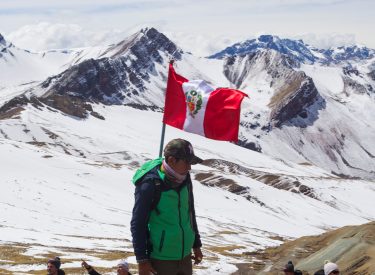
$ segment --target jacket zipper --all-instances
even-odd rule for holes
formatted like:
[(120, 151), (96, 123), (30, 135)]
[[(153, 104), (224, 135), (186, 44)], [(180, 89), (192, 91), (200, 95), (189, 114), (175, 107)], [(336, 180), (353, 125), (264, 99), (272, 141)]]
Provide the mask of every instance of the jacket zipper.
[(182, 233), (182, 247), (181, 260), (183, 259), (184, 253), (184, 230), (181, 223), (181, 201), (180, 192), (178, 192), (178, 200), (179, 198), (178, 202), (179, 216), (179, 225), (181, 229)]
[(162, 233), (159, 246), (159, 251), (160, 253), (163, 247), (165, 236), (165, 230), (163, 230)]

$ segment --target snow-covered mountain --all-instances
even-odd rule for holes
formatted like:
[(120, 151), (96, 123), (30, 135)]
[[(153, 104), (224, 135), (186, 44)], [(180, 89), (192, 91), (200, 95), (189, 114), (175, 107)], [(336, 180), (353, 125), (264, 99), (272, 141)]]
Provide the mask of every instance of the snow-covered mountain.
[(252, 53), (257, 52), (262, 49), (271, 49), (286, 55), (295, 59), (301, 62), (307, 63), (314, 63), (318, 58), (313, 48), (308, 46), (304, 44), (302, 40), (281, 39), (277, 36), (269, 35), (262, 35), (257, 38), (248, 40), (244, 42), (237, 43), (217, 53), (210, 56), (210, 58), (216, 58), (223, 59), (221, 58), (237, 55), (246, 55)]
[[(169, 58), (173, 58), (177, 60), (181, 59), (181, 50), (177, 49), (177, 46), (166, 37), (155, 29), (151, 28), (140, 32), (116, 45), (110, 47), (96, 59), (92, 58), (81, 62), (58, 75), (51, 77), (41, 84), (43, 91), (43, 97), (50, 97), (56, 95), (69, 95), (87, 100), (109, 104), (135, 103), (150, 104), (161, 106), (164, 102), (162, 97), (159, 92), (166, 80), (166, 76), (159, 73), (163, 71), (160, 67), (163, 62)], [(157, 91), (150, 88), (159, 87)], [(153, 96), (157, 92), (158, 96)]]
[[(198, 58), (184, 52), (164, 35), (153, 28), (142, 30), (117, 44), (106, 47), (71, 51), (67, 69), (42, 81), (26, 87), (22, 95), (15, 97), (12, 89), (3, 89), (3, 101), (8, 100), (0, 109), (3, 118), (13, 114), (16, 107), (30, 103), (41, 106), (46, 105), (73, 116), (84, 118), (90, 114), (102, 119), (102, 115), (92, 111), (92, 103), (103, 103), (107, 105), (136, 104), (140, 108), (149, 107), (159, 109), (163, 107), (168, 59), (175, 58), (178, 71), (187, 78), (202, 78), (218, 86), (231, 86), (249, 93), (250, 99), (244, 103), (240, 145), (279, 158), (284, 158), (296, 162), (305, 162), (314, 164), (338, 175), (373, 179), (375, 174), (374, 152), (371, 146), (375, 135), (371, 114), (374, 109), (374, 91), (375, 65), (374, 50), (355, 46), (324, 50), (315, 49), (305, 44), (300, 40), (281, 39), (275, 36), (263, 35), (258, 38), (236, 44), (208, 58)], [(9, 55), (18, 48), (2, 39), (5, 51)], [(23, 90), (18, 86), (17, 94)]]
[(283, 39), (273, 35), (260, 35), (258, 38), (252, 39), (232, 45), (221, 51), (210, 56), (210, 58), (220, 59), (237, 55), (242, 56), (257, 52), (263, 49), (272, 49), (298, 62), (308, 64), (312, 64), (317, 62), (325, 64), (365, 60), (373, 58), (375, 55), (375, 50), (362, 46), (357, 45), (347, 46), (333, 47), (329, 49), (319, 49), (306, 44), (301, 40)]
[[(43, 257), (47, 249), (61, 256), (66, 263), (64, 269), (79, 266), (82, 257), (98, 265), (105, 266), (115, 265), (115, 261), (108, 261), (103, 255), (122, 250), (133, 264), (135, 259), (129, 256), (131, 252), (130, 222), (133, 200), (134, 187), (131, 182), (132, 175), (142, 162), (157, 156), (162, 113), (138, 110), (130, 107), (94, 105), (94, 110), (107, 119), (101, 120), (91, 116), (84, 120), (64, 115), (52, 109), (36, 107), (29, 105), (17, 116), (0, 122), (1, 135), (0, 146), (2, 176), (0, 202), (2, 209), (0, 233), (1, 242), (24, 244), (26, 256), (38, 258)], [(166, 132), (166, 140), (178, 137), (186, 138), (194, 144), (197, 155), (207, 160), (205, 165), (195, 166), (192, 171), (198, 220), (207, 259), (197, 274), (229, 274), (237, 269), (234, 264), (246, 261), (242, 253), (280, 244), (284, 240), (301, 236), (321, 233), (330, 228), (340, 227), (349, 224), (362, 224), (374, 219), (373, 208), (374, 191), (372, 182), (337, 177), (311, 164), (291, 162), (275, 158), (228, 143), (210, 140), (169, 127)], [(13, 271), (40, 270), (45, 269), (45, 263), (31, 265), (2, 261), (0, 269)]]
[[(43, 245), (54, 246), (56, 251), (63, 253), (60, 248), (85, 247), (87, 254), (97, 249), (131, 251), (129, 224), (133, 199), (133, 187), (130, 183), (131, 176), (142, 162), (157, 155), (168, 63), (173, 57), (177, 72), (189, 79), (201, 78), (217, 86), (229, 86), (246, 92), (251, 98), (243, 102), (239, 145), (211, 140), (167, 127), (166, 140), (177, 137), (189, 139), (195, 145), (197, 153), (207, 160), (204, 165), (197, 165), (192, 172), (194, 180), (199, 221), (205, 245), (205, 254), (211, 257), (199, 274), (229, 273), (235, 270), (234, 264), (243, 261), (242, 252), (279, 244), (280, 240), (306, 235), (349, 224), (360, 224), (374, 219), (373, 207), (375, 170), (375, 127), (372, 115), (375, 111), (375, 62), (373, 51), (346, 47), (327, 53), (298, 41), (267, 36), (243, 43), (208, 58), (199, 58), (183, 51), (164, 35), (153, 28), (143, 30), (111, 46), (50, 52), (50, 59), (17, 48), (1, 38), (0, 77), (6, 71), (12, 81), (0, 84), (0, 148), (3, 179), (0, 203), (6, 211), (0, 223), (0, 242), (34, 243), (27, 253), (39, 256)], [(77, 266), (81, 255), (68, 250), (65, 255), (72, 258), (71, 267)], [(15, 270), (20, 267), (0, 262), (0, 269)], [(25, 60), (40, 60), (37, 67), (28, 67)], [(48, 74), (44, 70), (48, 60), (56, 66)], [(18, 70), (22, 63), (33, 73), (27, 75)], [(33, 83), (19, 85), (26, 80)]]
[(332, 48), (325, 50), (320, 50), (321, 53), (323, 53), (327, 60), (331, 62), (344, 62), (352, 60), (365, 60), (370, 59), (375, 57), (375, 51), (374, 49), (370, 49), (364, 46), (352, 45), (354, 46), (343, 46)]
[(240, 90), (251, 90), (242, 121), (242, 141), (244, 145), (274, 156), (291, 160), (297, 162), (304, 162), (313, 163), (337, 174), (374, 179), (375, 169), (373, 142), (375, 138), (375, 130), (372, 121), (371, 114), (375, 109), (374, 81), (372, 76), (374, 59), (365, 60), (358, 63), (354, 63), (330, 66), (319, 64), (300, 64), (296, 69), (288, 57), (274, 50), (262, 50), (258, 52), (241, 56), (235, 55), (224, 59), (224, 72), (228, 79)]
[(0, 88), (15, 85), (26, 84), (30, 82), (45, 80), (48, 76), (56, 74), (69, 66), (69, 61), (76, 52), (73, 50), (54, 50), (43, 52), (34, 53), (17, 47), (3, 38), (0, 33)]

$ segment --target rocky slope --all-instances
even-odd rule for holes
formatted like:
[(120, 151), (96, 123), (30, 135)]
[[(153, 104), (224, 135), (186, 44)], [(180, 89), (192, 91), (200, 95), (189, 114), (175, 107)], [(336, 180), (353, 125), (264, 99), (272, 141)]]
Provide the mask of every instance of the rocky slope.
[[(166, 73), (158, 68), (170, 58), (177, 60), (181, 59), (182, 51), (166, 37), (155, 29), (151, 28), (143, 30), (127, 39), (94, 54), (95, 58), (87, 58), (84, 52), (79, 52), (71, 63), (76, 64), (59, 74), (51, 77), (32, 88), (26, 91), (26, 96), (22, 95), (7, 102), (2, 108), (3, 116), (7, 116), (4, 113), (18, 106), (38, 101), (43, 104), (59, 110), (67, 114), (83, 118), (90, 114), (102, 118), (99, 114), (93, 113), (90, 103), (117, 104), (140, 104), (148, 106), (162, 106), (164, 101), (162, 83), (166, 81)], [(151, 89), (150, 84), (159, 87), (156, 91)]]
[(119, 105), (132, 104), (141, 108), (155, 108), (159, 110), (163, 105), (168, 62), (171, 58), (175, 59), (178, 72), (188, 78), (203, 78), (214, 84), (235, 87), (249, 94), (251, 100), (245, 100), (242, 113), (239, 145), (279, 158), (283, 158), (299, 163), (311, 163), (343, 177), (375, 178), (375, 154), (371, 140), (375, 140), (375, 131), (370, 114), (375, 111), (375, 73), (374, 50), (356, 46), (324, 50), (315, 49), (301, 42), (268, 35), (233, 45), (208, 59), (197, 58), (180, 50), (177, 45), (155, 29), (151, 28), (143, 30), (116, 44), (101, 49), (81, 50), (70, 56), (68, 69), (41, 82), (28, 87), (21, 97), (11, 99), (1, 107), (1, 118), (8, 118), (22, 110), (22, 105), (31, 103), (56, 109), (66, 114), (86, 119), (90, 114), (98, 118), (105, 119), (105, 117), (93, 111), (93, 104)]
[(304, 44), (302, 40), (281, 39), (277, 36), (269, 35), (262, 35), (257, 38), (248, 40), (244, 42), (237, 43), (215, 54), (210, 56), (210, 58), (217, 58), (221, 59), (225, 57), (229, 57), (235, 55), (242, 56), (251, 53), (257, 52), (262, 49), (271, 49), (288, 56), (297, 62), (301, 62), (314, 63), (318, 58), (314, 52), (312, 47)]
[(101, 56), (105, 56), (98, 59), (90, 59), (82, 62), (70, 68), (57, 76), (51, 77), (41, 84), (41, 88), (46, 90), (42, 97), (47, 99), (54, 95), (77, 97), (89, 101), (107, 104), (142, 103), (150, 105), (161, 104), (163, 95), (160, 95), (159, 102), (152, 102), (147, 96), (147, 83), (151, 82), (151, 77), (159, 77), (161, 81), (166, 79), (165, 75), (160, 75), (156, 67), (159, 63), (160, 64), (168, 57), (178, 60), (181, 59), (181, 52), (173, 42), (153, 28), (143, 30), (128, 39), (108, 48)]
[[(224, 73), (233, 86), (241, 90), (250, 90), (250, 101), (245, 108), (241, 124), (241, 146), (298, 162), (313, 163), (343, 177), (361, 177), (375, 179), (375, 166), (373, 144), (369, 141), (375, 139), (375, 132), (368, 114), (375, 110), (374, 75), (374, 50), (356, 46), (322, 50), (314, 49), (297, 40), (292, 44), (285, 40), (270, 36), (260, 38), (236, 44), (210, 57), (222, 59), (224, 64)], [(308, 58), (311, 54), (317, 59)], [(356, 129), (352, 129), (355, 121)]]
[(318, 270), (323, 268), (323, 264), (327, 260), (337, 263), (340, 269), (343, 274), (374, 274), (375, 270), (375, 221), (367, 224), (359, 226), (348, 226), (316, 236), (303, 237), (283, 244), (278, 247), (250, 253), (245, 253), (253, 263), (240, 265), (241, 270), (233, 274), (239, 275), (252, 274), (281, 274), (285, 264), (292, 259), (296, 269), (302, 270), (304, 275), (313, 274)]
[(292, 59), (298, 63), (312, 64), (316, 63), (328, 64), (335, 63), (335, 64), (343, 62), (367, 60), (373, 58), (375, 55), (375, 50), (362, 46), (355, 45), (335, 47), (327, 49), (319, 49), (306, 44), (301, 40), (294, 40), (281, 38), (273, 35), (260, 35), (259, 37), (232, 45), (221, 51), (210, 56), (209, 58), (220, 59), (236, 55), (241, 56), (257, 52), (264, 49), (272, 49)]
[[(1, 241), (23, 243), (24, 253), (38, 258), (38, 266), (7, 259), (0, 264), (0, 269), (15, 273), (22, 267), (29, 270), (44, 270), (46, 266), (39, 261), (48, 246), (70, 260), (71, 268), (79, 267), (83, 252), (100, 247), (106, 251), (121, 250), (132, 256), (131, 238), (129, 229), (134, 187), (130, 184), (132, 175), (141, 163), (157, 155), (168, 61), (172, 56), (176, 61), (176, 71), (189, 79), (203, 78), (213, 84), (238, 88), (249, 94), (250, 99), (244, 101), (241, 122), (240, 145), (258, 152), (254, 152), (230, 143), (211, 140), (168, 127), (166, 140), (178, 137), (189, 139), (194, 145), (197, 153), (208, 161), (192, 170), (201, 233), (204, 239), (206, 260), (197, 270), (197, 274), (229, 274), (235, 271), (234, 265), (247, 268), (256, 250), (281, 244), (289, 239), (322, 232), (349, 224), (360, 224), (374, 220), (373, 208), (374, 150), (375, 131), (373, 126), (374, 100), (374, 59), (351, 59), (344, 62), (327, 62), (307, 61), (272, 48), (264, 48), (251, 52), (214, 59), (197, 58), (182, 51), (166, 37), (154, 29), (145, 29), (117, 44), (100, 49), (82, 50), (71, 56), (65, 69), (40, 81), (24, 86), (18, 86), (23, 95), (16, 97), (13, 89), (0, 88), (0, 142), (3, 192), (0, 201), (5, 213), (0, 225)], [(270, 253), (253, 265), (254, 270), (277, 269), (268, 259)], [(290, 259), (299, 259), (286, 253), (285, 258), (280, 258), (280, 266)], [(74, 255), (72, 248), (82, 252)], [(15, 54), (18, 61), (26, 60)], [(107, 261), (103, 265), (113, 264)]]
[[(233, 83), (237, 89), (244, 90), (251, 89), (255, 78), (261, 74), (265, 81), (269, 81), (269, 85), (265, 87), (268, 91), (268, 96), (264, 95), (264, 99), (268, 101), (266, 106), (259, 106), (264, 110), (269, 109), (269, 119), (266, 123), (279, 127), (290, 120), (299, 116), (306, 119), (310, 115), (309, 121), (312, 123), (317, 118), (317, 114), (312, 114), (313, 111), (309, 111), (309, 107), (316, 102), (323, 108), (325, 103), (315, 86), (312, 79), (303, 72), (294, 70), (293, 67), (295, 64), (292, 59), (278, 52), (271, 50), (263, 50), (256, 53), (239, 56), (235, 55), (224, 60), (224, 73), (231, 83)], [(264, 128), (265, 125), (258, 125)], [(297, 125), (302, 127), (307, 125)], [(265, 93), (265, 91), (259, 91)]]

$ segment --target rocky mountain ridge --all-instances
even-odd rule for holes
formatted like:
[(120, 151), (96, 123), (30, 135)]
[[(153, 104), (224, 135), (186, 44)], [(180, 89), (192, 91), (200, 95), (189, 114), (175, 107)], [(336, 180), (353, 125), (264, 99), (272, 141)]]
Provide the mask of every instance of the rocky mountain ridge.
[(234, 44), (219, 52), (208, 57), (210, 58), (217, 59), (222, 59), (226, 57), (237, 56), (235, 55), (242, 56), (257, 52), (263, 49), (272, 49), (293, 59), (297, 62), (295, 65), (299, 65), (299, 63), (313, 64), (316, 62), (324, 64), (336, 63), (352, 61), (368, 60), (375, 56), (375, 50), (362, 46), (355, 45), (334, 47), (327, 49), (320, 49), (306, 44), (301, 40), (283, 39), (274, 35), (260, 35), (259, 37)]
[[(301, 40), (282, 39), (270, 35), (239, 43), (207, 59), (198, 58), (184, 52), (164, 35), (153, 28), (147, 28), (114, 45), (91, 51), (78, 51), (69, 59), (68, 68), (62, 72), (32, 86), (26, 90), (24, 94), (13, 98), (1, 107), (1, 117), (6, 118), (17, 113), (13, 110), (22, 111), (22, 105), (38, 102), (39, 108), (46, 106), (83, 119), (91, 115), (101, 119), (106, 118), (93, 110), (95, 104), (115, 105), (130, 104), (143, 107), (162, 108), (164, 103), (164, 94), (167, 75), (167, 64), (171, 58), (176, 59), (176, 65), (185, 77), (210, 79), (213, 83), (219, 83), (216, 72), (211, 74), (212, 67), (221, 73), (231, 86), (249, 93), (250, 101), (244, 105), (241, 125), (239, 145), (268, 154), (298, 162), (311, 162), (341, 176), (375, 178), (374, 152), (369, 141), (375, 134), (373, 127), (365, 131), (366, 126), (371, 120), (359, 122), (360, 133), (351, 130), (350, 118), (361, 116), (364, 110), (357, 106), (357, 102), (363, 102), (374, 109), (374, 94), (375, 62), (372, 58), (374, 51), (363, 48), (343, 47), (325, 54), (334, 57), (334, 66), (329, 61), (321, 63), (323, 52), (305, 45)], [(324, 124), (321, 118), (325, 113), (342, 112), (348, 119), (338, 124), (329, 118)], [(350, 144), (359, 148), (354, 155), (347, 147)], [(332, 73), (332, 78), (321, 79), (326, 70), (328, 75)], [(276, 150), (273, 140), (282, 141)], [(317, 136), (320, 144), (316, 148)], [(348, 58), (345, 62), (341, 62), (344, 58)]]
[(266, 249), (261, 251), (245, 253), (252, 263), (239, 266), (241, 272), (242, 269), (244, 273), (236, 272), (235, 275), (244, 274), (252, 275), (253, 274), (269, 274), (269, 272), (277, 273), (284, 268), (285, 264), (292, 259), (296, 269), (301, 270), (304, 275), (311, 275), (323, 268), (323, 264), (327, 260), (337, 263), (341, 272), (345, 274), (373, 274), (375, 271), (374, 237), (375, 233), (375, 223), (371, 222), (360, 226), (348, 226), (338, 229), (316, 236), (308, 236), (287, 242), (278, 247)]
[[(312, 247), (309, 242), (302, 250), (299, 246), (283, 259), (272, 258), (276, 264), (272, 267), (267, 253), (255, 261), (255, 255), (261, 250), (301, 236), (317, 234), (350, 224), (363, 224), (373, 220), (374, 174), (374, 136), (373, 115), (375, 111), (373, 87), (374, 59), (335, 64), (305, 63), (272, 49), (264, 49), (243, 55), (234, 55), (219, 59), (198, 58), (182, 51), (165, 36), (154, 29), (144, 29), (114, 46), (76, 51), (66, 59), (52, 60), (59, 70), (41, 79), (35, 75), (24, 75), (17, 67), (17, 73), (32, 84), (0, 87), (0, 161), (3, 191), (0, 200), (4, 211), (0, 228), (0, 242), (7, 242), (10, 247), (22, 246), (14, 253), (32, 255), (29, 259), (0, 258), (0, 271), (7, 274), (20, 271), (40, 273), (45, 269), (45, 248), (49, 247), (70, 261), (70, 271), (78, 273), (83, 251), (94, 261), (108, 266), (113, 264), (105, 255), (112, 253), (133, 259), (129, 225), (133, 200), (132, 176), (142, 163), (157, 156), (166, 78), (169, 59), (174, 56), (176, 72), (190, 79), (202, 78), (213, 84), (241, 89), (250, 96), (243, 101), (239, 144), (211, 140), (167, 126), (166, 140), (179, 137), (191, 141), (198, 156), (206, 159), (205, 163), (194, 166), (191, 172), (199, 221), (206, 257), (196, 274), (231, 274), (239, 267), (239, 272), (277, 270), (296, 253), (306, 259)], [(29, 56), (16, 51), (15, 61), (27, 64)], [(362, 253), (353, 263), (367, 260)], [(1, 69), (10, 67), (0, 59)], [(304, 270), (314, 270), (315, 264)]]
[[(41, 88), (46, 91), (41, 98), (48, 98), (55, 94), (62, 96), (67, 95), (94, 102), (106, 104), (143, 103), (137, 99), (139, 95), (146, 92), (146, 83), (150, 81), (150, 75), (157, 73), (155, 64), (161, 64), (166, 56), (177, 60), (181, 59), (181, 52), (173, 42), (153, 28), (143, 30), (127, 40), (125, 40), (114, 46), (110, 47), (102, 55), (108, 55), (110, 56), (97, 59), (90, 59), (77, 64), (58, 75), (49, 78), (41, 84)], [(159, 78), (166, 80), (165, 75)]]

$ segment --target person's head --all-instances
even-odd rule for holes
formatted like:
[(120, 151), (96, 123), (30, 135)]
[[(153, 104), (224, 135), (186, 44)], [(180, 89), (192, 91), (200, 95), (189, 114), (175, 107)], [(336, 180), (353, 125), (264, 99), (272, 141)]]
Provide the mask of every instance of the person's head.
[(313, 274), (316, 275), (324, 275), (324, 269), (321, 269), (317, 271)]
[(336, 275), (340, 274), (340, 272), (337, 264), (327, 261), (326, 260), (324, 267), (324, 274), (327, 275)]
[(186, 175), (191, 169), (191, 165), (197, 164), (202, 162), (203, 160), (195, 156), (193, 148), (190, 142), (183, 139), (173, 139), (165, 146), (164, 151), (164, 156), (165, 160), (170, 167), (176, 172), (181, 175)]
[(129, 271), (129, 266), (126, 260), (122, 260), (118, 263), (117, 268), (117, 274), (120, 275), (126, 275), (130, 274)]
[(57, 275), (61, 265), (61, 262), (59, 257), (56, 257), (53, 259), (48, 260), (47, 265), (47, 269), (48, 275)]
[(284, 270), (283, 270), (285, 275), (293, 275), (294, 273), (294, 266), (292, 262), (293, 261), (288, 261), (288, 262), (285, 266)]

